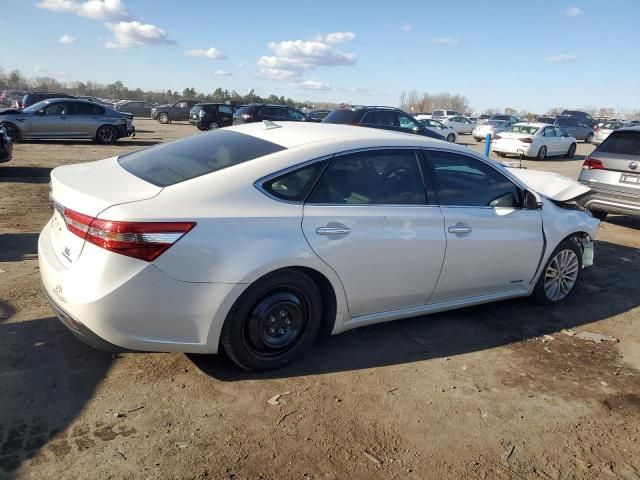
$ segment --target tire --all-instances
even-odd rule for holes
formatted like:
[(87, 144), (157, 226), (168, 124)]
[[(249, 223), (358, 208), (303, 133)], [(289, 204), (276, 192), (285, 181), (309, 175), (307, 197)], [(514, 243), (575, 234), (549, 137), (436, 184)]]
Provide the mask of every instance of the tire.
[(451, 133), (449, 134), (448, 134), (446, 138), (447, 142), (451, 143), (455, 143), (455, 138), (456, 140), (455, 134)]
[(170, 118), (168, 114), (164, 112), (158, 115), (158, 121), (162, 124), (166, 124), (170, 123)]
[[(562, 241), (554, 250), (541, 273), (536, 285), (532, 296), (535, 301), (540, 304), (554, 304), (559, 303), (567, 299), (573, 292), (580, 278), (582, 267), (582, 249), (579, 242), (575, 237), (571, 237)], [(563, 272), (559, 281), (557, 275), (553, 272)]]
[(7, 122), (1, 123), (4, 127), (6, 132), (11, 139), (12, 143), (19, 143), (21, 140), (22, 136), (19, 127), (18, 127), (12, 123)]
[(482, 139), (475, 138), (476, 142), (480, 143), (481, 141), (482, 143)]
[(546, 146), (543, 145), (540, 149), (536, 157), (536, 159), (541, 161), (544, 160), (545, 160), (547, 154), (547, 150)]
[(593, 138), (593, 134), (589, 134), (585, 139), (585, 141), (583, 142), (590, 144)]
[(218, 124), (215, 122), (211, 122), (209, 125), (208, 131), (209, 130), (214, 130), (219, 128)]
[(607, 218), (608, 214), (608, 212), (597, 210), (590, 210), (591, 215), (595, 218), (601, 221), (605, 220)]
[(96, 141), (101, 144), (114, 144), (118, 139), (118, 135), (117, 131), (113, 126), (107, 125), (103, 125), (97, 130), (96, 135)]
[(322, 322), (322, 305), (321, 296), (317, 286), (307, 275), (295, 270), (287, 270), (274, 273), (265, 277), (248, 287), (231, 309), (224, 323), (221, 334), (221, 343), (227, 355), (241, 368), (251, 371), (264, 371), (280, 368), (290, 363), (309, 349), (319, 332)]
[(198, 125), (197, 128), (198, 130), (202, 131), (206, 131), (206, 130), (205, 128)]
[(565, 158), (567, 158), (572, 159), (574, 156), (576, 152), (577, 146), (575, 143), (572, 143), (569, 148), (568, 152), (565, 154)]

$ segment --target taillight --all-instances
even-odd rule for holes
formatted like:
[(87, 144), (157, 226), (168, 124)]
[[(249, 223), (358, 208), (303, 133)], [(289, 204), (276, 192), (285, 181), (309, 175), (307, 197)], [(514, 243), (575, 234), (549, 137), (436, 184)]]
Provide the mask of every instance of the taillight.
[(599, 132), (600, 131), (600, 127), (598, 126), (597, 125), (594, 129), (595, 132)]
[(498, 134), (494, 135), (493, 138), (495, 140), (503, 138)]
[(530, 144), (534, 143), (532, 142), (534, 141), (530, 138), (520, 138), (519, 141), (523, 143)]
[(112, 252), (136, 258), (150, 262), (157, 258), (195, 226), (196, 222), (129, 222), (104, 220), (91, 217), (66, 208), (63, 213), (68, 230), (86, 241)]
[(584, 162), (582, 168), (585, 169), (589, 170), (594, 169), (605, 169), (604, 163), (601, 160), (589, 157), (587, 157)]

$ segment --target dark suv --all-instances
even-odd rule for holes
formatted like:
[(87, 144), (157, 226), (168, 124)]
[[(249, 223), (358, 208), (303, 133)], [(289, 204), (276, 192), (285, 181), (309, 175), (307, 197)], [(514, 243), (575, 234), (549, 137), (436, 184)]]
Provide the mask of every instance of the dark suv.
[(289, 106), (262, 104), (252, 104), (239, 108), (233, 115), (233, 125), (264, 121), (262, 120), (277, 121), (314, 121), (298, 109)]
[(77, 98), (74, 96), (63, 93), (43, 92), (29, 92), (24, 95), (21, 102), (20, 107), (24, 109), (34, 104), (43, 100), (54, 98)]
[(171, 104), (160, 105), (151, 109), (151, 117), (163, 124), (167, 124), (173, 121), (180, 121), (189, 120), (190, 116), (190, 110), (199, 102), (196, 100), (187, 100), (183, 99)]
[(214, 103), (201, 103), (196, 105), (190, 110), (189, 123), (195, 126), (200, 130), (211, 130), (233, 125), (233, 114), (240, 107), (228, 104)]
[(563, 116), (569, 116), (577, 118), (590, 127), (594, 127), (597, 123), (595, 119), (592, 116), (585, 112), (581, 111), (568, 110), (564, 110), (561, 114)]
[(391, 107), (365, 106), (357, 106), (357, 107), (337, 109), (332, 112), (321, 123), (346, 124), (383, 129), (406, 133), (422, 135), (441, 140), (445, 140), (445, 137), (427, 128), (410, 115), (399, 109)]

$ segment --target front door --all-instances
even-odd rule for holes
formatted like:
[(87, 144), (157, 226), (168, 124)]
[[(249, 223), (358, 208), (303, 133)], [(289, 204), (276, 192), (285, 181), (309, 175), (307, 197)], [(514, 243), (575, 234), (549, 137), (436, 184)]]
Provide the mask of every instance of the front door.
[(428, 164), (436, 179), (437, 197), (445, 219), (445, 232), (447, 240), (446, 256), (438, 284), (430, 303), (464, 299), (490, 294), (527, 292), (541, 257), (543, 245), (542, 221), (540, 211), (522, 209), (523, 191), (495, 167), (477, 158), (458, 153), (433, 150), (425, 151)]
[(64, 137), (68, 136), (69, 103), (65, 102), (56, 102), (48, 105), (41, 109), (42, 113), (36, 113), (30, 118), (31, 124), (31, 129), (27, 136), (44, 138), (53, 137)]
[(442, 264), (445, 248), (444, 221), (441, 211), (425, 189), (415, 150), (369, 150), (337, 156), (330, 163), (304, 208), (303, 229), (306, 238), (316, 254), (336, 272), (344, 286), (351, 316), (356, 317), (374, 313), (424, 305), (434, 291)]

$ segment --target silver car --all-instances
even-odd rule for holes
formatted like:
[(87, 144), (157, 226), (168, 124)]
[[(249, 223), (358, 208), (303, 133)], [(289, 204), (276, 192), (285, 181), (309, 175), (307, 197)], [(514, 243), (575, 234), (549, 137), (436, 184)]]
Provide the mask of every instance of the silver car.
[(597, 145), (601, 144), (614, 130), (621, 128), (625, 125), (621, 122), (605, 122), (600, 125), (595, 127), (595, 134), (592, 140), (592, 144)]
[(602, 220), (610, 213), (640, 216), (640, 126), (618, 129), (612, 132), (585, 160), (578, 180), (593, 189), (580, 199), (579, 203), (590, 210), (595, 218)]
[(479, 124), (474, 127), (472, 131), (472, 135), (476, 141), (480, 142), (486, 138), (487, 134), (490, 134), (492, 139), (494, 138), (496, 134), (504, 132), (509, 131), (516, 121), (494, 120), (490, 120), (485, 123)]
[(114, 143), (120, 138), (136, 135), (132, 120), (133, 116), (128, 113), (115, 111), (109, 107), (78, 99), (59, 98), (41, 101), (23, 110), (15, 109), (7, 109), (0, 111), (0, 122), (14, 142), (24, 140), (58, 138), (83, 139), (91, 139), (101, 143)]

